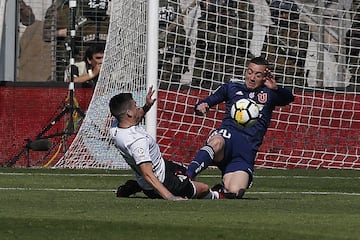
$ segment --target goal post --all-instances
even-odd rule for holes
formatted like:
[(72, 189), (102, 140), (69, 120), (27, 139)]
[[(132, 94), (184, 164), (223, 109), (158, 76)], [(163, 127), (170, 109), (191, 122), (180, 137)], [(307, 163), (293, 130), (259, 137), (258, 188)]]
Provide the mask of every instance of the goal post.
[(219, 86), (233, 78), (243, 79), (246, 63), (255, 56), (264, 56), (269, 62), (278, 84), (290, 89), (295, 94), (295, 101), (288, 106), (276, 108), (271, 122), (256, 160), (256, 168), (325, 168), (360, 169), (360, 57), (360, 18), (359, 7), (356, 1), (342, 0), (325, 4), (325, 1), (287, 0), (252, 0), (248, 1), (222, 0), (203, 1), (197, 0), (161, 0), (157, 1), (135, 0), (130, 1), (112, 0), (111, 18), (103, 65), (92, 99), (81, 127), (69, 149), (55, 167), (124, 169), (128, 167), (108, 136), (111, 118), (108, 108), (109, 99), (120, 92), (132, 92), (137, 103), (141, 105), (150, 86), (156, 87), (156, 105), (147, 115), (144, 124), (156, 138), (165, 159), (177, 161), (185, 164), (189, 163), (203, 144), (210, 132), (219, 126), (225, 110), (223, 104), (216, 106), (204, 117), (195, 116), (193, 108), (196, 102), (207, 96)]
[(122, 92), (131, 92), (138, 105), (144, 104), (145, 97), (147, 89), (146, 76), (146, 48), (147, 36), (146, 32), (147, 6), (148, 1), (142, 0), (134, 1), (111, 1), (111, 17), (109, 27), (109, 32), (105, 50), (103, 63), (95, 90), (82, 124), (75, 138), (69, 148), (61, 159), (55, 164), (54, 168), (95, 168), (118, 169), (128, 169), (128, 166), (112, 142), (109, 133), (109, 129), (112, 122), (112, 118), (108, 106), (111, 97)]
[[(158, 24), (159, 20), (158, 15), (159, 4), (158, 0), (154, 1), (148, 1), (148, 10), (147, 14), (148, 18), (147, 25), (147, 50), (146, 67), (147, 65), (146, 72), (146, 83), (147, 89), (153, 88), (155, 91), (153, 98), (157, 99), (157, 95), (158, 65), (158, 33), (159, 29)], [(156, 139), (157, 133), (156, 134), (157, 124), (157, 102), (155, 101), (152, 108), (147, 114), (146, 119), (145, 117), (146, 122), (146, 126), (148, 133)]]
[(4, 28), (5, 22), (4, 24), (5, 17), (6, 1), (1, 1), (0, 4), (0, 51), (2, 46), (2, 41)]

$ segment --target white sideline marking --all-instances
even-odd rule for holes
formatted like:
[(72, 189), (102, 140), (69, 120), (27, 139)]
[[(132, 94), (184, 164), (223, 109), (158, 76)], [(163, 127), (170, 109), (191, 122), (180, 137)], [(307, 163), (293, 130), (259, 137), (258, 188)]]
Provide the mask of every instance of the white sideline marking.
[[(0, 175), (7, 176), (60, 176), (83, 177), (133, 177), (134, 175), (130, 173), (128, 174), (120, 174), (112, 173), (114, 174), (82, 173), (78, 174), (66, 173), (14, 173), (10, 172), (8, 173), (4, 172), (0, 172)], [(84, 189), (78, 188), (70, 189), (48, 188), (40, 188), (6, 187), (0, 187), (0, 190), (9, 191), (9, 190), (28, 191), (42, 191), (77, 192), (115, 192), (117, 189)], [(360, 196), (360, 193), (333, 192), (253, 192), (249, 191), (245, 194), (262, 194), (266, 195), (275, 194), (292, 194), (315, 195), (341, 195), (356, 196)], [(360, 179), (360, 177), (343, 177), (321, 176), (265, 176), (256, 175), (254, 178), (260, 178), (287, 179), (291, 178), (296, 179)], [(204, 175), (206, 174), (198, 176), (204, 178), (220, 178), (220, 175)]]
[(79, 188), (69, 189), (49, 188), (34, 188), (12, 187), (0, 187), (0, 190), (7, 190), (26, 191), (51, 191), (76, 192), (114, 192), (117, 190), (115, 189), (83, 189)]
[(124, 177), (134, 176), (134, 174), (115, 174), (117, 173), (111, 174), (95, 174), (97, 173), (91, 174), (92, 173), (86, 174), (73, 174), (55, 173), (13, 173), (9, 172), (9, 173), (0, 172), (0, 175), (19, 176), (69, 176), (74, 177), (78, 176), (80, 177), (84, 176), (105, 177), (109, 176), (110, 177), (115, 177), (119, 176)]
[[(0, 176), (2, 175), (7, 176), (5, 175), (12, 176), (59, 176), (80, 177), (86, 177), (84, 176), (91, 177), (132, 177), (135, 175), (130, 173), (128, 174), (115, 174), (117, 173), (110, 174), (92, 173), (94, 174), (88, 173), (81, 173), (77, 174), (69, 173), (70, 174), (64, 173), (14, 173), (0, 172)], [(360, 175), (359, 177), (348, 177), (326, 176), (301, 176), (297, 175), (291, 176), (266, 176), (256, 175), (255, 174), (254, 179), (258, 178), (287, 179), (293, 178), (294, 179), (360, 179)], [(205, 175), (199, 175), (199, 178), (218, 178), (222, 176), (217, 174), (215, 175), (209, 175), (203, 174)]]
[[(12, 187), (0, 187), (0, 190), (6, 190), (27, 191), (49, 191), (70, 192), (114, 192), (117, 190), (115, 189), (83, 189), (79, 188), (69, 189), (49, 188), (32, 188)], [(255, 194), (262, 194), (266, 195), (277, 194), (292, 194), (313, 195), (339, 195), (356, 196), (360, 196), (360, 193), (335, 192), (252, 192), (250, 191), (246, 193), (247, 195), (250, 194), (250, 195)]]
[[(297, 175), (291, 176), (268, 176), (254, 175), (254, 179), (260, 178), (267, 179), (360, 179), (360, 175), (359, 177), (347, 177), (329, 176), (301, 176)], [(199, 175), (199, 177), (204, 177), (211, 178), (215, 176), (218, 177), (222, 177), (219, 175)]]
[(356, 196), (360, 196), (360, 193), (355, 193), (337, 192), (252, 192), (248, 191), (250, 192), (246, 192), (246, 194), (294, 194), (311, 195), (341, 195)]

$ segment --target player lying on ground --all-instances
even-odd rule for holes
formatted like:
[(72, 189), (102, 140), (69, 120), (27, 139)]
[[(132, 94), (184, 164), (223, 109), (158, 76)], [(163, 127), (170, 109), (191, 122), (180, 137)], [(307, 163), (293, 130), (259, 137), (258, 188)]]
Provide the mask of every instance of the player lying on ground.
[[(226, 111), (225, 116), (219, 129), (212, 133), (208, 139), (206, 145), (201, 148), (193, 160), (189, 165), (186, 174), (193, 180), (203, 170), (211, 164), (218, 166), (222, 173), (222, 184), (213, 189), (217, 189), (227, 198), (242, 198), (245, 192), (250, 186), (252, 182), (254, 170), (255, 158), (271, 120), (272, 113), (276, 106), (284, 106), (294, 101), (294, 96), (290, 91), (277, 85), (276, 81), (268, 68), (268, 64), (266, 60), (260, 57), (251, 60), (248, 65), (245, 75), (245, 83), (236, 79), (233, 79), (219, 87), (214, 93), (197, 103), (195, 107), (196, 114), (205, 115), (210, 108), (220, 103), (225, 102), (226, 106)], [(243, 127), (235, 122), (230, 113), (232, 105), (241, 98), (246, 98), (254, 100), (259, 107), (260, 115), (255, 125), (251, 127)]]
[(146, 195), (152, 198), (162, 198), (170, 200), (177, 200), (194, 198), (219, 199), (219, 194), (210, 190), (207, 184), (190, 180), (184, 173), (185, 168), (175, 163), (163, 160), (158, 143), (138, 124), (156, 100), (151, 98), (154, 92), (151, 87), (146, 96), (146, 104), (141, 108), (138, 107), (131, 93), (121, 93), (111, 98), (109, 105), (111, 113), (116, 119), (110, 130), (114, 143), (120, 151), (125, 160), (134, 171), (136, 178), (136, 182), (132, 181), (128, 181), (122, 189), (120, 188), (117, 194), (119, 196), (125, 196), (129, 193), (133, 193), (137, 191), (143, 190)]

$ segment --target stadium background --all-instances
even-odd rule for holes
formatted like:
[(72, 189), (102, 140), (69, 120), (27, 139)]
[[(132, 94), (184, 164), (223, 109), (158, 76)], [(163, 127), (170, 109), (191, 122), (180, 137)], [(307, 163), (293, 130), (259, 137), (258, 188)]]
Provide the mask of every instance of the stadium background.
[[(67, 95), (67, 84), (53, 84), (53, 86), (38, 84), (22, 84), (8, 83), (0, 86), (0, 136), (0, 165), (4, 165), (14, 157), (23, 147), (27, 138), (33, 139), (54, 117), (63, 107), (63, 102)], [(299, 152), (298, 155), (302, 160), (295, 159), (289, 162), (287, 166), (275, 163), (272, 167), (288, 168), (299, 167), (306, 167), (312, 164), (330, 168), (360, 168), (360, 163), (356, 159), (344, 157), (351, 147), (357, 146), (359, 142), (357, 133), (360, 129), (360, 124), (349, 130), (339, 129), (308, 130), (298, 128), (294, 125), (284, 124), (278, 127), (288, 130), (283, 132), (268, 131), (266, 139), (262, 147), (263, 151), (277, 153), (285, 149), (291, 149), (295, 147), (299, 149), (316, 149), (319, 141), (323, 139), (328, 139), (328, 146), (338, 153), (337, 158), (332, 155), (323, 157), (329, 160), (340, 161), (332, 164), (311, 162), (312, 155)], [(169, 131), (157, 133), (162, 136), (162, 145), (169, 145), (173, 148), (162, 148), (165, 158), (188, 163), (205, 139), (198, 136), (185, 136), (181, 133), (177, 134), (171, 130), (180, 127), (168, 124), (167, 117), (163, 115), (165, 98), (172, 95), (160, 91), (159, 100), (159, 108), (158, 115), (162, 116), (158, 126)], [(92, 96), (92, 89), (78, 87), (76, 91), (76, 97), (81, 107), (85, 112)], [(42, 162), (38, 162), (39, 154), (31, 151), (30, 160), (30, 165), (41, 166), (45, 164), (49, 157)], [(337, 98), (342, 99), (344, 95), (322, 92), (315, 93), (326, 98)], [(308, 122), (314, 110), (309, 108), (307, 112), (302, 111), (303, 117), (300, 121)], [(15, 166), (27, 166), (27, 159), (23, 157)], [(198, 96), (207, 92), (192, 91), (191, 96)], [(339, 110), (338, 112), (329, 112), (326, 114), (334, 114), (348, 118)], [(49, 132), (61, 131), (62, 121), (59, 126)], [(286, 111), (298, 111), (287, 106)], [(323, 102), (319, 101), (315, 103), (323, 107)], [(355, 95), (356, 99), (360, 102), (360, 95)], [(296, 98), (297, 103), (302, 102), (301, 98)], [(216, 112), (211, 112), (209, 117), (213, 117)], [(284, 155), (284, 163), (288, 156)], [(258, 166), (263, 163), (258, 161)], [(348, 96), (350, 100), (354, 96)], [(202, 121), (198, 117), (196, 121)], [(335, 122), (333, 126), (340, 124)], [(302, 161), (306, 165), (301, 165)]]
[[(318, 141), (320, 146), (335, 154), (319, 158), (339, 161), (333, 166), (326, 167), (358, 167), (358, 159), (344, 157), (349, 152), (353, 152), (354, 147), (358, 146), (358, 134), (359, 124), (352, 123), (352, 129), (337, 129), (339, 119), (349, 119), (353, 117), (346, 114), (352, 114), (341, 109), (351, 109), (355, 113), (359, 111), (359, 105), (353, 104), (360, 101), (358, 94), (349, 92), (345, 94), (331, 91), (315, 89), (317, 91), (300, 92), (294, 91), (299, 95), (294, 105), (282, 110), (283, 116), (274, 116), (278, 119), (276, 128), (286, 129), (286, 132), (276, 131), (269, 131), (265, 143), (262, 147), (265, 152), (277, 154), (287, 159), (286, 148), (291, 149), (293, 145), (298, 149), (316, 149)], [(26, 138), (33, 138), (52, 118), (57, 110), (61, 110), (62, 104), (67, 95), (67, 85), (62, 83), (48, 82), (39, 85), (33, 83), (23, 84), (18, 81), (14, 83), (4, 82), (1, 87), (1, 130), (2, 138), (0, 163), (5, 163), (23, 147)], [(194, 153), (204, 141), (203, 137), (186, 135), (186, 139), (183, 133), (176, 133), (171, 131), (180, 127), (168, 124), (165, 111), (159, 110), (158, 114), (164, 117), (159, 123), (160, 129), (169, 129), (158, 134), (162, 136), (160, 141), (165, 157), (171, 159), (176, 157), (178, 161), (188, 162)], [(290, 160), (285, 167), (305, 167), (312, 164), (311, 159), (315, 157), (313, 152), (298, 152), (299, 159)], [(30, 3), (33, 9), (37, 19), (42, 19), (47, 8), (52, 1), (29, 0), (24, 2)], [(77, 87), (76, 95), (82, 109), (86, 110), (92, 94), (91, 89)], [(300, 122), (304, 124), (308, 124), (326, 125), (330, 117), (334, 117), (331, 128), (325, 129), (300, 128), (294, 125), (282, 123), (294, 117), (294, 122)], [(171, 95), (171, 88), (164, 87), (159, 93), (160, 110), (163, 106), (176, 108), (170, 110), (176, 113), (179, 106), (171, 106), (165, 103)], [(209, 92), (197, 90), (184, 90), (188, 96), (206, 96)], [(225, 69), (225, 74), (214, 74), (216, 78), (221, 82), (227, 75), (229, 69)], [(167, 78), (168, 70), (166, 64), (162, 68), (164, 74), (161, 78)], [(298, 119), (291, 115), (290, 112), (301, 112), (302, 117)], [(26, 166), (24, 159), (18, 162), (18, 166)], [(179, 74), (172, 75), (174, 81), (179, 81)], [(20, 30), (20, 36), (25, 33), (25, 29), (21, 25)], [(322, 140), (327, 139), (328, 146), (324, 146)], [(331, 111), (323, 111), (324, 107), (334, 109)], [(310, 116), (318, 116), (319, 113), (324, 118), (313, 118)], [(22, 81), (31, 81), (31, 75)], [(347, 123), (341, 122), (341, 126), (346, 128)], [(196, 78), (203, 73), (195, 72)], [(316, 166), (325, 166), (321, 163), (315, 163)], [(239, 66), (245, 59), (239, 59)], [(339, 99), (339, 106), (332, 105), (338, 101)], [(307, 102), (312, 97), (316, 97), (311, 102)], [(177, 74), (182, 70), (174, 69)], [(302, 96), (310, 96), (304, 100)], [(180, 115), (173, 119), (181, 119)], [(313, 106), (310, 108), (298, 106)], [(167, 145), (173, 148), (163, 148)], [(40, 163), (34, 161), (31, 165)], [(304, 159), (305, 166), (300, 159)], [(212, 73), (207, 71), (204, 75)], [(236, 72), (242, 72), (239, 68)], [(332, 102), (326, 102), (329, 98)], [(222, 116), (214, 116), (215, 119)], [(59, 126), (54, 130), (59, 130)]]

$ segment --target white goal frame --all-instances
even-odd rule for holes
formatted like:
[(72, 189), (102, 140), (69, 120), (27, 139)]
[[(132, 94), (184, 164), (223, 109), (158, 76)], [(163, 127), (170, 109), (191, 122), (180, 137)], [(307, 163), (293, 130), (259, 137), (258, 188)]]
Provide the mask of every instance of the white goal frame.
[(0, 49), (1, 47), (4, 28), (5, 12), (6, 6), (6, 2), (7, 0), (3, 1), (1, 1), (0, 4)]

